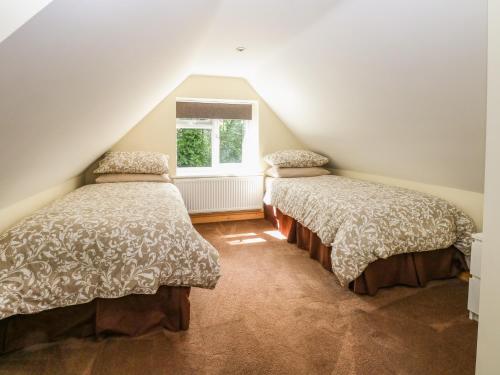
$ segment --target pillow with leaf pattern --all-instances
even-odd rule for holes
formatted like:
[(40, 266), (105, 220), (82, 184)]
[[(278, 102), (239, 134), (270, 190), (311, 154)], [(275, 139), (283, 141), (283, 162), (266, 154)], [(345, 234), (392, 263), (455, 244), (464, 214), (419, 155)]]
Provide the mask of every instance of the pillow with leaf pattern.
[(160, 175), (168, 173), (168, 156), (160, 152), (138, 151), (109, 151), (99, 163), (98, 169), (93, 170), (95, 174), (123, 173), (134, 174), (153, 174)]
[(311, 151), (303, 150), (282, 150), (267, 155), (263, 158), (268, 164), (274, 167), (287, 168), (298, 168), (319, 167), (327, 164), (329, 160), (326, 157)]

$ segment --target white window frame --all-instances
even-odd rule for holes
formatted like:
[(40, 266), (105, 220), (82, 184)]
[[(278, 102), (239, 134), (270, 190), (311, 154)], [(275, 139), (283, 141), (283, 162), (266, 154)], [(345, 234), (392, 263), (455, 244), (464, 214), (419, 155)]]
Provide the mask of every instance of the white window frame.
[[(176, 177), (207, 176), (221, 176), (248, 175), (259, 174), (258, 161), (259, 150), (258, 133), (258, 102), (254, 101), (205, 99), (177, 98), (177, 101), (187, 101), (209, 103), (248, 104), (252, 104), (252, 120), (243, 120), (245, 123), (245, 134), (242, 147), (242, 163), (220, 163), (220, 141), (219, 132), (221, 119), (177, 119), (176, 124), (176, 129), (211, 129), (212, 159), (212, 167), (178, 167), (176, 162)], [(176, 139), (176, 148), (177, 146), (177, 137)]]

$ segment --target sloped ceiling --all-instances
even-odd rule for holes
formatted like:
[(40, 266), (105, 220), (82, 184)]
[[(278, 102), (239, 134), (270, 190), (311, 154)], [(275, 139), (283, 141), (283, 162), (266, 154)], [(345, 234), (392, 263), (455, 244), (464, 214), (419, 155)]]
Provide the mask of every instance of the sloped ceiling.
[[(306, 145), (331, 157), (334, 166), (471, 190), (481, 191), (483, 183), (486, 70), (486, 0), (337, 0), (252, 0), (105, 0), (55, 0), (0, 44), (0, 208), (77, 174), (122, 136), (191, 73), (245, 77)], [(239, 44), (248, 48), (243, 54), (234, 51)]]
[(11, 34), (47, 5), (52, 0), (25, 0), (21, 1), (17, 0), (2, 0), (0, 3), (0, 15), (2, 15), (0, 25), (0, 42), (7, 38)]
[(487, 0), (393, 0), (371, 1), (342, 1), (313, 26), (281, 48), (261, 66), (251, 81), (256, 90), (263, 96), (305, 145), (329, 155), (335, 167), (475, 191), (483, 191), (485, 140), (487, 32)]
[(59, 183), (82, 172), (89, 164), (122, 136), (190, 73), (190, 65), (198, 42), (214, 9), (211, 0), (150, 0), (146, 1), (114, 0), (55, 0), (0, 44), (0, 207)]

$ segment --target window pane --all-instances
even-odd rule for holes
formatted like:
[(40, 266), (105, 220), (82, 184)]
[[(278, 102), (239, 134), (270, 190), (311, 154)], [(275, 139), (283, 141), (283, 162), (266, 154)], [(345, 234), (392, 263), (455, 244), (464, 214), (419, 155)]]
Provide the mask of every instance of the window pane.
[(223, 120), (219, 127), (220, 148), (219, 146), (220, 163), (242, 163), (242, 149), (245, 130), (245, 120)]
[(211, 167), (212, 163), (211, 129), (188, 129), (177, 129), (177, 167)]

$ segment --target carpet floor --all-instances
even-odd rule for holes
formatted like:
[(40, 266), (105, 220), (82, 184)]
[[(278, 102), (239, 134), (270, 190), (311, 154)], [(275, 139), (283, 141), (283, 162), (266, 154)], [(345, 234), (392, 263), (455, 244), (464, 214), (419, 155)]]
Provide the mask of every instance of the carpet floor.
[(281, 239), (277, 232), (264, 220), (197, 225), (199, 232), (220, 250), (223, 274), (215, 290), (192, 289), (191, 298), (191, 325), (189, 331), (174, 333), (159, 329), (137, 338), (116, 337), (99, 340), (68, 339), (54, 344), (41, 345), (0, 357), (0, 374), (215, 374), (474, 374), (477, 324), (467, 318), (467, 284), (457, 279), (433, 282), (425, 288), (398, 287), (382, 290), (374, 297), (356, 295), (340, 287), (334, 276), (308, 257), (307, 253)]

